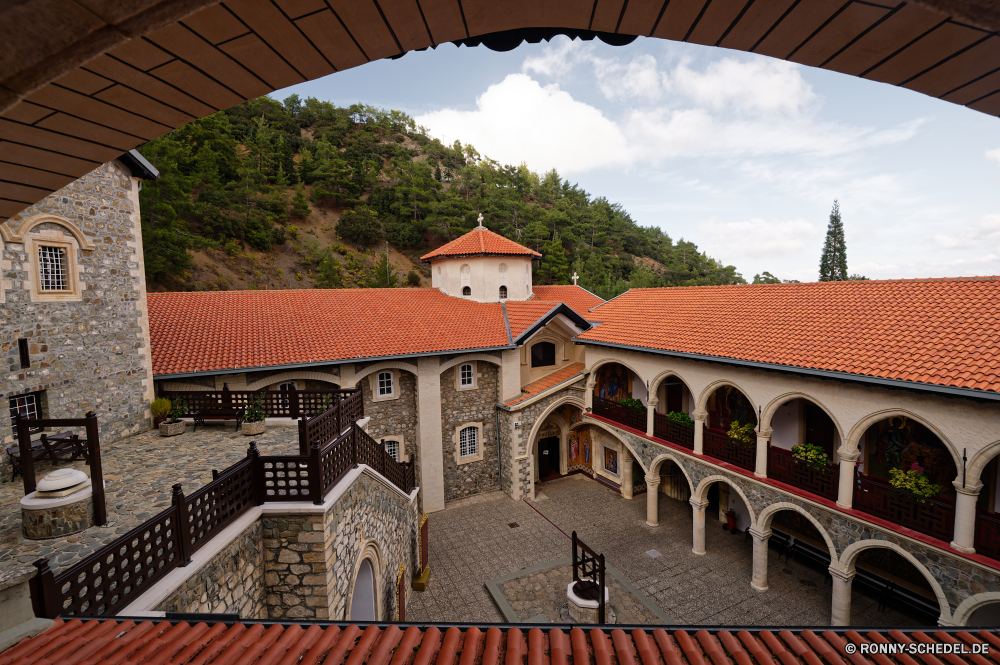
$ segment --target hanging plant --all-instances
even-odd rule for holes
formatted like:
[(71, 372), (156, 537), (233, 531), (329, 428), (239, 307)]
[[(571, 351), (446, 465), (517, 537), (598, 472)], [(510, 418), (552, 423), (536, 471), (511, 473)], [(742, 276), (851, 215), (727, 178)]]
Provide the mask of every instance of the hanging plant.
[(755, 426), (751, 423), (742, 426), (738, 420), (732, 421), (727, 435), (730, 439), (740, 443), (749, 444), (755, 443)]
[(829, 456), (824, 449), (816, 445), (809, 443), (793, 446), (791, 450), (794, 458), (804, 463), (813, 470), (820, 471), (826, 468), (829, 464)]
[(914, 470), (904, 472), (900, 469), (890, 469), (890, 484), (894, 487), (916, 496), (919, 503), (926, 503), (925, 498), (934, 498), (938, 496), (942, 489), (942, 485), (932, 484), (922, 472)]

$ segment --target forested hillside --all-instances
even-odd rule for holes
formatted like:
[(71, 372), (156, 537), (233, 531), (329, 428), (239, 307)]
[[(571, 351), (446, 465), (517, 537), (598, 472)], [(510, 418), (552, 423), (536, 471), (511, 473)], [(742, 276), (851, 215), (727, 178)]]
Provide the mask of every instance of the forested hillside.
[(263, 97), (189, 124), (139, 149), (161, 172), (159, 180), (145, 182), (141, 198), (147, 281), (153, 290), (373, 287), (429, 284), (427, 269), (418, 256), (472, 229), (480, 212), (487, 227), (544, 254), (533, 279), (540, 284), (565, 284), (576, 270), (581, 285), (608, 299), (632, 287), (743, 283), (734, 266), (723, 266), (688, 241), (672, 239), (657, 228), (638, 226), (621, 206), (591, 195), (551, 171), (539, 176), (524, 166), (501, 165), (458, 141), (449, 147), (430, 137), (405, 114), (357, 105), (347, 108), (292, 95), (282, 103)]

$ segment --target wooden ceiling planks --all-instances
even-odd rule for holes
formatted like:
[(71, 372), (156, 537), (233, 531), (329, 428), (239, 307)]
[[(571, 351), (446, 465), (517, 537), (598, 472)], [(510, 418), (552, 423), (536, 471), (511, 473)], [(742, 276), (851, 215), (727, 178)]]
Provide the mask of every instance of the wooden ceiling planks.
[[(921, 6), (885, 0), (512, 0), (229, 0), (181, 0), (168, 6), (149, 0), (93, 0), (86, 10), (65, 0), (27, 0), (19, 6), (0, 11), (5, 23), (0, 32), (8, 46), (31, 40), (35, 53), (14, 57), (9, 47), (0, 58), (0, 102), (7, 106), (0, 119), (0, 220), (18, 212), (36, 196), (51, 192), (124, 151), (184, 123), (285, 86), (409, 51), (468, 37), (524, 27), (557, 27), (645, 35), (754, 52), (905, 87), (986, 113), (1000, 115), (1000, 37)], [(48, 71), (59, 72), (18, 100), (17, 86)], [(38, 33), (38, 11), (46, 17), (48, 34)], [(56, 58), (79, 59), (60, 66)]]

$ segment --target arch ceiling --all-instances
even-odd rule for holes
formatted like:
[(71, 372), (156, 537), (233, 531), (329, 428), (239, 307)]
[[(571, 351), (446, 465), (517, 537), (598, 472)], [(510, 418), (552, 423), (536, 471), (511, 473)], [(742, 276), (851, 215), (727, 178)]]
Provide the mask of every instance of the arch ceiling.
[(766, 55), (904, 87), (993, 115), (1000, 115), (1000, 0), (928, 0), (923, 4), (881, 0), (465, 0), (101, 0), (13, 0), (0, 11), (0, 222), (133, 147), (198, 118), (278, 89), (370, 62), (451, 41), (506, 50), (526, 39), (535, 42), (559, 33), (620, 44), (637, 35), (718, 46)]

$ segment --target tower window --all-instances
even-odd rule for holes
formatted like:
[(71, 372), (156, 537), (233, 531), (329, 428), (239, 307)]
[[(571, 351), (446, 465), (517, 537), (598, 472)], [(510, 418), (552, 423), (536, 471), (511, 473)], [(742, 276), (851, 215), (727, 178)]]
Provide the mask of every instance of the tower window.
[(555, 365), (555, 345), (550, 342), (539, 342), (531, 347), (531, 367), (542, 367)]
[(507, 299), (508, 297), (508, 290), (506, 286), (502, 285), (499, 289), (499, 295), (500, 299)]
[(28, 340), (25, 338), (18, 338), (18, 346), (20, 365), (20, 369), (25, 369), (30, 368), (30, 358)]
[(49, 291), (65, 291), (70, 290), (65, 249), (58, 247), (40, 245), (38, 249), (39, 261), (40, 290), (44, 292)]
[(462, 295), (465, 296), (471, 296), (471, 287), (468, 286), (464, 286), (462, 290)]
[(470, 387), (474, 385), (474, 373), (472, 364), (463, 364), (460, 368), (460, 387)]

